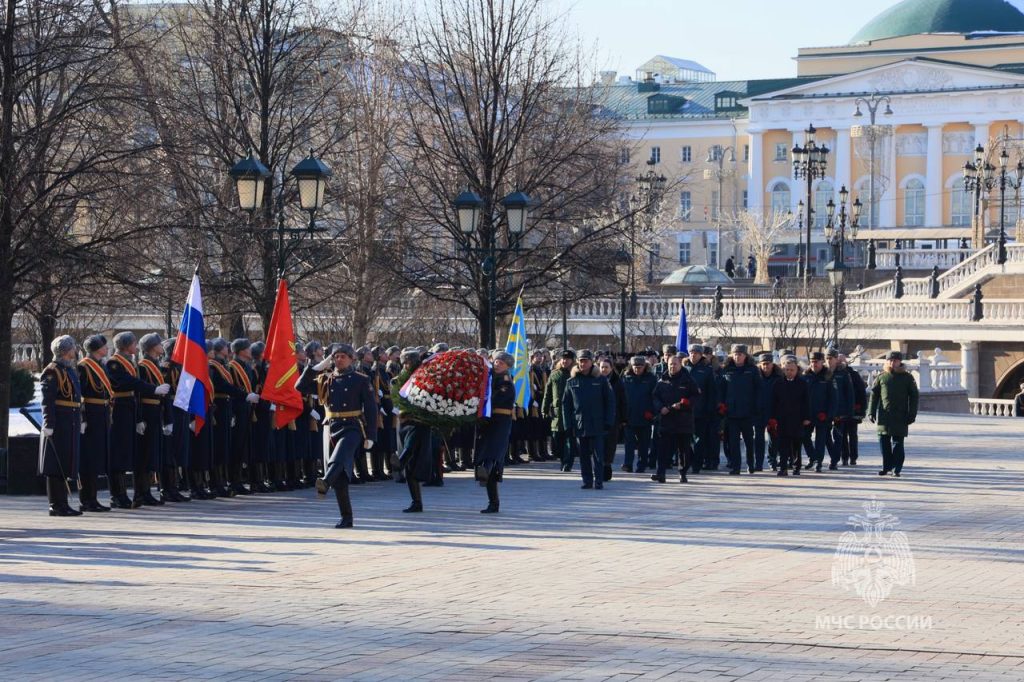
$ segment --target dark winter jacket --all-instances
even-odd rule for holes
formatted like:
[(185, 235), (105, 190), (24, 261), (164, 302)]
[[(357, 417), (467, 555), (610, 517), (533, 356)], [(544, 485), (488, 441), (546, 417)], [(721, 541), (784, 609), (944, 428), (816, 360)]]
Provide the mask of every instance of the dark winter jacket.
[(722, 391), (718, 402), (725, 405), (725, 418), (730, 419), (757, 418), (761, 402), (761, 396), (762, 384), (760, 372), (748, 359), (742, 366), (736, 365), (730, 356), (723, 366), (721, 374), (721, 383)]
[(658, 380), (649, 368), (641, 374), (636, 374), (631, 366), (622, 377), (622, 383), (624, 388), (627, 407), (627, 418), (626, 422), (629, 426), (638, 427), (651, 425), (655, 411), (653, 405), (653, 391)]
[(808, 391), (807, 382), (798, 374), (792, 381), (788, 380), (784, 377), (774, 382), (772, 389), (772, 401), (771, 418), (777, 422), (777, 435), (782, 438), (793, 439), (801, 438), (804, 431), (803, 422), (811, 419), (809, 408)]
[(545, 386), (541, 409), (542, 416), (551, 420), (551, 428), (552, 432), (563, 430), (562, 421), (562, 403), (566, 384), (569, 378), (570, 372), (557, 367), (551, 373)]
[(1014, 417), (1024, 417), (1024, 390), (1022, 392), (1016, 395), (1014, 401)]
[(871, 390), (869, 406), (869, 415), (876, 421), (878, 434), (899, 437), (907, 437), (909, 425), (915, 422), (918, 409), (919, 393), (913, 376), (902, 367), (898, 370), (882, 372), (876, 379)]
[(772, 370), (767, 377), (761, 372), (761, 377), (763, 388), (760, 394), (759, 416), (758, 421), (762, 424), (766, 423), (773, 413), (774, 387), (777, 382), (784, 379), (784, 374), (782, 370), (779, 366), (772, 364)]
[[(701, 391), (687, 370), (680, 370), (677, 374), (673, 375), (667, 373), (659, 379), (654, 389), (653, 402), (656, 414), (660, 415), (659, 424), (659, 432), (668, 434), (693, 433), (695, 429), (694, 408)], [(661, 414), (663, 408), (668, 408), (668, 414)]]
[(577, 437), (595, 437), (604, 435), (611, 431), (615, 422), (615, 398), (609, 382), (601, 376), (596, 367), (592, 367), (589, 373), (583, 375), (578, 366), (572, 369), (571, 375), (565, 385), (561, 408), (562, 418), (561, 422), (567, 430)]
[(835, 400), (832, 412), (832, 418), (838, 418), (849, 419), (853, 418), (855, 409), (855, 399), (852, 375), (856, 371), (851, 369), (844, 363), (840, 363), (832, 372), (833, 396)]
[(605, 377), (612, 389), (614, 399), (615, 411), (614, 423), (617, 425), (626, 423), (628, 415), (627, 399), (622, 379), (613, 369), (607, 377)]
[(853, 368), (849, 368), (854, 398), (854, 417), (861, 421), (866, 415), (867, 409), (867, 385), (860, 372)]
[(688, 359), (684, 359), (683, 367), (688, 371), (700, 390), (700, 394), (694, 407), (694, 416), (698, 419), (706, 418), (715, 414), (718, 404), (718, 399), (715, 373), (707, 359), (703, 359), (695, 365)]
[(832, 381), (832, 377), (827, 367), (823, 367), (820, 371), (816, 373), (808, 367), (803, 376), (808, 385), (811, 419), (812, 423), (827, 422), (831, 421), (834, 415), (835, 403), (835, 389)]

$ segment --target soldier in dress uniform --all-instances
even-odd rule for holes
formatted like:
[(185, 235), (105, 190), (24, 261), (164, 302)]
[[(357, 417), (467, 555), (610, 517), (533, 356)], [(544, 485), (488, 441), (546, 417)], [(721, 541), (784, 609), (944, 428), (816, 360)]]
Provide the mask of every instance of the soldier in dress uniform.
[(316, 391), (325, 410), (325, 417), (330, 436), (330, 453), (326, 465), (324, 477), (316, 480), (317, 493), (322, 496), (333, 486), (341, 517), (335, 528), (347, 528), (353, 526), (353, 515), (349, 493), (349, 483), (353, 476), (353, 466), (358, 454), (370, 449), (377, 435), (378, 404), (368, 376), (354, 368), (355, 352), (349, 344), (339, 344), (333, 349), (332, 358), (334, 369), (326, 372), (325, 362), (309, 367), (300, 378), (296, 388), (304, 394)]
[(531, 398), (528, 420), (528, 447), (530, 459), (536, 461), (547, 461), (551, 459), (548, 447), (548, 437), (549, 431), (547, 421), (541, 416), (540, 407), (549, 373), (545, 365), (545, 352), (537, 349), (532, 355), (530, 368)]
[(502, 479), (503, 467), (511, 433), (513, 409), (516, 395), (514, 384), (508, 374), (515, 361), (512, 355), (503, 351), (495, 351), (492, 355), (491, 386), (491, 416), (484, 419), (479, 428), (475, 455), (476, 479), (487, 488), (488, 504), (480, 513), (490, 514), (499, 512), (498, 484)]
[(38, 466), (38, 473), (45, 476), (50, 516), (79, 516), (82, 512), (68, 505), (69, 489), (68, 479), (76, 476), (80, 450), (82, 397), (78, 373), (75, 367), (77, 344), (71, 336), (61, 336), (50, 342), (54, 360), (44, 368), (40, 379), (42, 394), (42, 428)]
[[(254, 407), (253, 437), (250, 455), (252, 466), (250, 473), (250, 490), (259, 493), (274, 493), (274, 488), (269, 484), (271, 477), (269, 470), (273, 445), (273, 413), (271, 403), (261, 399)], [(265, 342), (254, 342), (250, 348), (256, 381), (253, 387), (254, 392), (260, 394), (266, 382), (269, 365), (264, 359)]]
[(375, 480), (390, 480), (390, 455), (394, 448), (393, 443), (395, 439), (393, 424), (393, 412), (394, 406), (390, 395), (391, 377), (386, 369), (386, 356), (383, 348), (375, 348), (372, 352), (375, 359), (370, 376), (378, 396), (379, 407), (378, 412), (378, 438), (371, 452), (372, 475)]
[[(403, 478), (407, 484), (411, 498), (410, 506), (403, 510), (404, 513), (417, 513), (423, 511), (421, 482), (427, 480), (431, 473), (431, 426), (418, 421), (409, 413), (399, 413), (399, 432), (401, 443), (399, 462)], [(413, 349), (401, 352), (402, 367), (414, 372), (419, 364), (419, 352)]]
[(225, 339), (217, 337), (210, 344), (213, 356), (209, 363), (209, 372), (214, 391), (214, 404), (210, 468), (210, 491), (219, 497), (232, 497), (236, 493), (228, 487), (227, 469), (232, 450), (231, 443), (234, 424), (232, 401), (236, 399), (245, 399), (247, 392), (235, 384), (228, 366), (229, 342)]
[(165, 382), (172, 387), (165, 402), (164, 423), (171, 428), (164, 440), (164, 459), (159, 477), (161, 499), (170, 502), (187, 502), (191, 499), (181, 494), (179, 474), (179, 469), (187, 476), (191, 433), (189, 426), (191, 419), (186, 411), (173, 405), (173, 397), (176, 393), (182, 370), (181, 365), (172, 361), (175, 339), (168, 339), (163, 342), (164, 357), (160, 366)]
[[(369, 346), (364, 345), (355, 350), (355, 362), (356, 370), (371, 379), (371, 388), (376, 396), (377, 388), (373, 380), (372, 367), (372, 355)], [(367, 463), (367, 459), (371, 454), (367, 451), (362, 451), (356, 455), (354, 463), (354, 476), (350, 482), (357, 485), (366, 483), (373, 480)]]
[(229, 466), (231, 489), (237, 495), (253, 494), (242, 482), (242, 467), (248, 469), (250, 486), (256, 484), (250, 457), (254, 416), (252, 407), (260, 401), (259, 396), (255, 391), (257, 377), (251, 365), (252, 356), (250, 339), (245, 338), (234, 339), (230, 345), (233, 356), (228, 366), (234, 385), (244, 391), (244, 396), (234, 395), (231, 400), (233, 421)]
[[(217, 494), (208, 487), (208, 477), (211, 467), (214, 436), (215, 406), (211, 405), (207, 412), (204, 426), (196, 433), (197, 424), (194, 420), (190, 420), (189, 427), (190, 434), (188, 475), (190, 484), (190, 495), (192, 499), (205, 500), (217, 498)], [(205, 344), (208, 356), (208, 362), (213, 362), (212, 340), (206, 340)], [(213, 370), (210, 370), (212, 384)]]
[(139, 411), (139, 400), (143, 398), (150, 399), (167, 395), (171, 387), (161, 379), (157, 383), (141, 378), (134, 359), (138, 349), (138, 341), (132, 332), (119, 332), (114, 338), (116, 352), (108, 360), (106, 367), (114, 392), (110, 458), (108, 466), (108, 475), (112, 506), (120, 509), (139, 508), (146, 498), (136, 489), (133, 501), (128, 499), (123, 478), (124, 471), (132, 469), (138, 486), (143, 487), (148, 491), (148, 471), (143, 471), (145, 466), (139, 455), (139, 436), (143, 436), (147, 427)]
[(98, 334), (87, 337), (83, 345), (87, 356), (77, 364), (83, 400), (83, 425), (81, 441), (79, 468), (80, 488), (79, 492), (80, 510), (87, 512), (108, 512), (110, 508), (98, 503), (98, 475), (106, 475), (110, 448), (111, 403), (114, 391), (104, 365), (108, 350), (106, 337)]
[[(305, 409), (308, 413), (308, 446), (303, 471), (303, 481), (304, 487), (310, 487), (314, 485), (316, 478), (320, 477), (323, 455), (323, 435), (321, 430), (323, 415), (323, 408), (320, 404), (318, 396), (314, 393), (304, 397), (307, 404)], [(325, 359), (324, 349), (320, 343), (314, 340), (307, 343), (304, 348), (308, 364), (317, 365)]]
[[(133, 467), (134, 477), (134, 496), (133, 505), (137, 502), (149, 506), (158, 506), (164, 504), (163, 500), (155, 498), (152, 494), (150, 486), (154, 472), (163, 470), (165, 437), (171, 435), (173, 426), (165, 421), (168, 390), (164, 395), (158, 396), (140, 397), (138, 410), (139, 420), (145, 425), (139, 439), (139, 446), (136, 452), (136, 463)], [(155, 385), (166, 384), (159, 363), (163, 355), (162, 338), (155, 332), (143, 336), (139, 342), (141, 354), (138, 366), (139, 378), (148, 383)]]

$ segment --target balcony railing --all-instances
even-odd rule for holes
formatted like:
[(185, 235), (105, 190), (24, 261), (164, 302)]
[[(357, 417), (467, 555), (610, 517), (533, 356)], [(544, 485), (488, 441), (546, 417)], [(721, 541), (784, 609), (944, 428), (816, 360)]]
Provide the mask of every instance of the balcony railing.
[(1014, 417), (1014, 400), (1010, 399), (995, 399), (969, 398), (971, 414), (978, 416), (1007, 417)]

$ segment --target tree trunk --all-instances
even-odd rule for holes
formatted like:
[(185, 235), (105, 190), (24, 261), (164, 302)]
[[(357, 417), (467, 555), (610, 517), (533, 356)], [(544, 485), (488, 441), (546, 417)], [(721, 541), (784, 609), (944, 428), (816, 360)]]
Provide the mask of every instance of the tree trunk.
[[(12, 341), (13, 305), (9, 295), (1, 295), (0, 300), (0, 448), (8, 448), (9, 409), (10, 403), (10, 381), (11, 377), (13, 349)], [(8, 286), (6, 282), (0, 282), (0, 287)]]
[(17, 82), (15, 51), (16, 12), (17, 0), (6, 0), (4, 7), (4, 24), (0, 40), (0, 272), (0, 350), (0, 447), (6, 448), (8, 444), (10, 385), (12, 365), (12, 339), (14, 282), (11, 275), (14, 220), (11, 204), (13, 197), (13, 177), (15, 168), (14, 111)]
[[(55, 338), (57, 324), (56, 319), (53, 315), (45, 313), (41, 313), (34, 316), (40, 333), (41, 345), (41, 356), (40, 370), (51, 362), (54, 357), (50, 348), (50, 342)], [(76, 339), (77, 342), (81, 343), (83, 339)]]

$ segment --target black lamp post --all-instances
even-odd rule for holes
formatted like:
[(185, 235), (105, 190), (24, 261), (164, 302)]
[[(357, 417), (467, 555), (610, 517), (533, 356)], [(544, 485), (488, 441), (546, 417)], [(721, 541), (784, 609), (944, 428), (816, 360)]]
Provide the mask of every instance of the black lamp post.
[(1006, 263), (1007, 257), (1006, 245), (1007, 239), (1005, 225), (1005, 198), (1007, 186), (1018, 192), (1024, 181), (1024, 160), (1019, 159), (1015, 168), (1016, 174), (1008, 173), (1007, 169), (1009, 158), (1008, 151), (1004, 148), (999, 156), (1000, 170), (1000, 177), (999, 181), (1000, 191), (1000, 232), (998, 240), (998, 250), (997, 263), (1001, 265)]
[(840, 200), (838, 216), (836, 216), (836, 206), (831, 197), (827, 204), (828, 219), (825, 229), (826, 240), (832, 244), (833, 260), (825, 268), (833, 288), (833, 345), (839, 347), (839, 323), (844, 294), (844, 284), (846, 275), (849, 269), (845, 263), (846, 228), (849, 223), (851, 240), (856, 239), (862, 205), (859, 198), (854, 201), (851, 213), (847, 214), (847, 204), (849, 197), (849, 192), (844, 185), (839, 192)]
[[(268, 229), (276, 232), (278, 240), (277, 247), (278, 271), (279, 277), (283, 277), (286, 270), (286, 261), (289, 254), (294, 251), (303, 238), (308, 235), (312, 238), (317, 233), (325, 230), (316, 227), (315, 216), (324, 204), (326, 185), (332, 174), (329, 168), (314, 156), (312, 148), (309, 156), (298, 163), (290, 172), (291, 177), (296, 181), (300, 208), (310, 214), (307, 226), (300, 228), (286, 227), (284, 221), (284, 181), (278, 189), (277, 202), (277, 227)], [(251, 215), (262, 208), (267, 181), (271, 176), (270, 170), (249, 152), (249, 156), (239, 161), (229, 170), (229, 174), (235, 182), (240, 208)], [(285, 235), (291, 243), (290, 247), (285, 246)]]
[(505, 210), (509, 233), (509, 243), (507, 247), (498, 247), (496, 225), (493, 220), (488, 223), (489, 227), (486, 234), (482, 236), (482, 247), (472, 247), (472, 235), (478, 232), (481, 212), (485, 207), (485, 202), (475, 193), (467, 189), (453, 200), (460, 231), (465, 237), (463, 248), (470, 254), (482, 256), (481, 270), (488, 278), (488, 318), (485, 323), (484, 345), (489, 348), (496, 348), (496, 300), (497, 254), (519, 251), (520, 247), (519, 241), (529, 218), (530, 206), (530, 199), (525, 193), (518, 191), (513, 192), (500, 201)]
[(984, 247), (985, 237), (984, 217), (981, 212), (981, 200), (982, 192), (989, 192), (994, 188), (996, 181), (994, 175), (995, 167), (985, 159), (985, 148), (980, 144), (976, 147), (974, 162), (969, 161), (965, 163), (963, 170), (965, 190), (974, 193), (973, 220), (977, 221), (975, 233), (978, 243), (972, 246), (979, 250)]
[(891, 129), (887, 127), (876, 125), (876, 117), (881, 104), (885, 104), (883, 115), (892, 117), (891, 100), (888, 96), (873, 95), (869, 98), (858, 97), (855, 101), (855, 118), (860, 118), (864, 115), (861, 109), (862, 104), (868, 109), (870, 124), (868, 128), (870, 164), (869, 183), (869, 229), (874, 229), (878, 226), (877, 217), (877, 203), (875, 191), (876, 159), (875, 143), (880, 136)]
[(805, 132), (806, 136), (803, 146), (795, 145), (792, 151), (793, 157), (793, 174), (795, 179), (806, 179), (807, 203), (806, 209), (803, 214), (805, 222), (805, 239), (800, 260), (800, 272), (803, 276), (805, 287), (808, 283), (810, 275), (811, 230), (815, 211), (813, 207), (813, 183), (815, 179), (821, 179), (825, 177), (827, 171), (828, 155), (830, 151), (826, 145), (819, 146), (813, 138), (817, 131), (812, 124)]
[(721, 268), (723, 262), (721, 258), (723, 246), (721, 225), (723, 212), (724, 180), (735, 175), (735, 168), (725, 168), (726, 162), (735, 165), (736, 161), (735, 147), (731, 145), (724, 148), (720, 145), (716, 145), (707, 152), (706, 164), (717, 164), (717, 168), (712, 168), (704, 170), (704, 179), (717, 179), (718, 189), (718, 199), (716, 208), (717, 214), (716, 218), (717, 248), (715, 267)]

